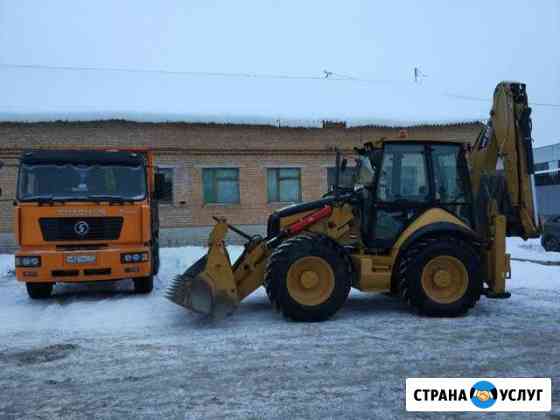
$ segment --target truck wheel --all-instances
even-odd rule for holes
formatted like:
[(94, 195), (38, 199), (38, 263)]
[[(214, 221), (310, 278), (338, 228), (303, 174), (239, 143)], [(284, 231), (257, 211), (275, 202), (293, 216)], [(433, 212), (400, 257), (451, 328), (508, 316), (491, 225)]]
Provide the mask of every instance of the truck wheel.
[(399, 291), (402, 299), (423, 314), (431, 316), (457, 316), (465, 313), (476, 304), (480, 297), (482, 290), (482, 281), (479, 269), (480, 261), (478, 254), (467, 242), (451, 237), (440, 237), (434, 238), (420, 239), (407, 250), (401, 259), (399, 267)]
[(353, 276), (352, 264), (344, 249), (331, 239), (322, 235), (306, 233), (287, 240), (277, 247), (270, 256), (265, 275), (265, 284), (269, 298), (276, 308), (282, 312), (284, 316), (296, 321), (323, 321), (335, 314), (345, 302), (349, 293)]
[(153, 240), (152, 251), (152, 275), (157, 275), (159, 271), (160, 265), (160, 250), (159, 239), (157, 238)]
[(42, 299), (50, 297), (53, 289), (54, 283), (31, 283), (27, 282), (26, 285), (27, 292), (30, 298), (35, 299)]
[(149, 277), (145, 277), (137, 278), (133, 279), (134, 283), (134, 289), (135, 293), (141, 294), (145, 294), (150, 293), (153, 289), (153, 276), (147, 276)]

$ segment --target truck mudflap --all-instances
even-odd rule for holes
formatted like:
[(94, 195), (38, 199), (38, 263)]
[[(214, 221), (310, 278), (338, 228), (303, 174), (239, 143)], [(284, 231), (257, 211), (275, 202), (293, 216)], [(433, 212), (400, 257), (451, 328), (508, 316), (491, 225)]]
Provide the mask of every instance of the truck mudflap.
[(224, 242), (224, 238), (228, 228), (225, 222), (217, 223), (209, 237), (209, 249), (208, 254), (198, 260), (182, 274), (175, 277), (167, 290), (166, 297), (171, 301), (190, 310), (219, 319), (226, 317), (235, 311), (239, 304), (239, 300), (231, 262)]

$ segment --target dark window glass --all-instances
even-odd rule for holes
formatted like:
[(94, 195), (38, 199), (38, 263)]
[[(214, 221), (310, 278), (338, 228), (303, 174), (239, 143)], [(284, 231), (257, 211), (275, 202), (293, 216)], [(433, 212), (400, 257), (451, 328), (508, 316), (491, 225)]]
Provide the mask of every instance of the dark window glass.
[(537, 171), (544, 171), (549, 169), (549, 162), (542, 162), (540, 163), (534, 163), (534, 170)]
[(466, 191), (465, 179), (460, 168), (461, 150), (460, 146), (450, 145), (436, 145), (432, 147), (432, 158), (434, 170), (435, 192), (436, 199), (443, 203), (465, 203), (467, 198)]
[[(341, 173), (340, 178), (340, 187), (350, 188), (354, 187), (354, 181), (356, 173), (356, 167), (347, 167), (345, 171)], [(336, 168), (330, 166), (327, 170), (327, 186), (329, 192), (334, 189), (336, 174)]]
[(398, 210), (393, 210), (377, 209), (377, 220), (375, 234), (375, 238), (379, 240), (394, 241), (399, 234), (403, 231), (407, 222), (408, 222), (402, 211)]
[(143, 200), (146, 195), (146, 181), (145, 166), (134, 166), (66, 164), (61, 165), (49, 164), (39, 164), (35, 165), (23, 164), (20, 169), (18, 192), (19, 199), (26, 200), (32, 200), (40, 198), (76, 200), (80, 199), (89, 200), (100, 200), (109, 196), (131, 200)]
[(174, 168), (158, 168), (158, 172), (164, 176), (164, 183), (163, 187), (162, 196), (159, 202), (165, 204), (173, 204), (174, 186)]
[(428, 200), (429, 193), (425, 154), (423, 146), (410, 145), (385, 145), (383, 159), (378, 185), (377, 196), (380, 201), (386, 202), (390, 202), (398, 200), (406, 200), (419, 202), (423, 202)]
[(203, 168), (203, 194), (205, 203), (231, 204), (240, 202), (239, 183), (239, 169), (235, 168)]
[(297, 202), (301, 201), (301, 172), (299, 168), (271, 168), (267, 170), (267, 190), (268, 202)]
[(535, 174), (535, 185), (539, 186), (552, 185), (556, 185), (560, 184), (560, 171), (552, 171), (547, 173)]

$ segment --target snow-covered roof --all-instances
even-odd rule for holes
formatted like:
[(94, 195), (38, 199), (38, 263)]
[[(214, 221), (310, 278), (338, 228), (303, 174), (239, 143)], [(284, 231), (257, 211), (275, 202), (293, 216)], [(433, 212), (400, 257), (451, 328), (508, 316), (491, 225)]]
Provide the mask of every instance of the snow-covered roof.
[[(406, 127), (422, 125), (449, 125), (483, 121), (487, 118), (491, 103), (491, 91), (487, 102), (466, 100), (448, 95), (433, 87), (411, 83), (379, 83), (353, 80), (311, 79), (289, 79), (245, 77), (202, 77), (181, 75), (175, 78), (147, 78), (134, 74), (121, 77), (92, 73), (85, 77), (69, 72), (59, 84), (56, 95), (43, 96), (36, 101), (36, 107), (0, 109), (0, 121), (47, 121), (62, 120), (73, 121), (119, 119), (144, 122), (176, 122), (238, 124), (261, 124), (297, 127), (320, 127), (323, 120), (345, 121), (349, 127), (369, 125), (395, 127)], [(40, 82), (33, 78), (30, 83), (36, 84), (40, 92)], [(53, 83), (47, 79), (43, 83)]]

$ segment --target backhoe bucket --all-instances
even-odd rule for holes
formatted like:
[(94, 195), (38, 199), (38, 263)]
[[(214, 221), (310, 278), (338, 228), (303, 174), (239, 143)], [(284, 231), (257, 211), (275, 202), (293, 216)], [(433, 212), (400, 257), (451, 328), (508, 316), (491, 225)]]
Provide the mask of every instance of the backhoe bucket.
[(223, 241), (228, 228), (225, 222), (218, 222), (209, 237), (209, 249), (208, 254), (197, 261), (182, 274), (177, 276), (167, 290), (166, 297), (173, 302), (188, 309), (210, 316), (215, 319), (221, 319), (235, 311), (239, 303), (238, 293), (234, 278), (231, 262)]

